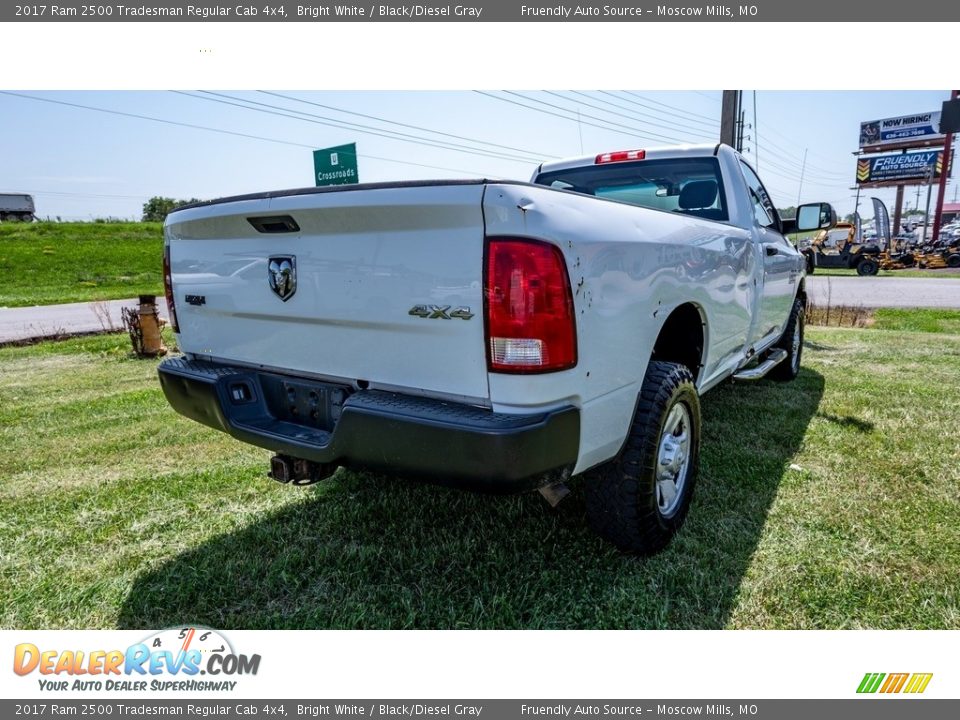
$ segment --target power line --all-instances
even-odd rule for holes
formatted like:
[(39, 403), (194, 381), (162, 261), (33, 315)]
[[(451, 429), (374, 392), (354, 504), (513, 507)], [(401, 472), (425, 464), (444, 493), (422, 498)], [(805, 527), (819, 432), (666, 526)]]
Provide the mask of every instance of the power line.
[[(647, 101), (662, 105), (667, 108), (679, 112), (666, 114), (678, 117), (686, 120), (708, 126), (714, 129), (718, 129), (720, 124), (718, 118), (703, 115), (671, 106), (648, 97), (629, 91), (623, 91), (625, 94), (635, 98), (642, 98)], [(606, 91), (600, 91), (601, 93), (612, 96), (630, 103), (653, 110), (657, 109), (637, 100), (633, 100), (626, 98), (621, 98), (613, 93)]]
[(692, 91), (693, 93), (710, 100), (720, 105), (721, 100), (715, 97), (699, 91)]
[(81, 193), (62, 191), (51, 191), (26, 189), (17, 191), (5, 190), (1, 192), (24, 192), (28, 194), (35, 195), (75, 196), (76, 197), (114, 199), (131, 199), (140, 200), (151, 197), (147, 195), (142, 196), (111, 194)]
[[(530, 106), (514, 100), (482, 91), (475, 90), (474, 92), (497, 100), (515, 105), (526, 109), (560, 118), (567, 121), (580, 122), (584, 125), (634, 138), (653, 140), (665, 140), (669, 142), (678, 142), (676, 139), (638, 131), (636, 128), (604, 120), (590, 115), (582, 114), (580, 119), (541, 108)], [(526, 97), (520, 94), (507, 91), (502, 91), (508, 94), (514, 95), (530, 102), (534, 102), (559, 109), (567, 113), (576, 112), (567, 108), (563, 108)], [(602, 125), (583, 120), (584, 116), (607, 124)], [(614, 124), (630, 132), (610, 126)]]
[[(792, 167), (776, 161), (781, 161), (788, 164), (791, 161), (775, 155), (765, 154), (765, 161), (768, 165), (778, 169), (789, 176), (793, 179), (798, 179), (799, 173)], [(805, 174), (806, 177), (811, 178), (825, 184), (832, 184), (845, 185), (849, 183), (850, 179), (849, 175), (844, 178), (825, 177), (815, 172), (811, 172), (808, 165)]]
[(627, 135), (631, 137), (636, 137), (635, 133), (627, 133), (610, 127), (583, 121), (576, 117), (570, 117), (546, 110), (529, 106), (513, 100), (495, 95), (484, 91), (474, 90), (473, 92), (496, 100), (514, 105), (529, 110), (549, 115), (569, 121), (577, 122), (584, 125), (623, 135)]
[(527, 164), (538, 162), (534, 159), (493, 151), (489, 151), (384, 129), (372, 127), (272, 105), (209, 91), (200, 91), (203, 95), (196, 95), (181, 91), (170, 91), (184, 96), (290, 119), (381, 137), (392, 140), (459, 152), (484, 157)]
[[(784, 148), (780, 145), (774, 142), (758, 131), (757, 133), (758, 137), (763, 139), (766, 144), (783, 154), (786, 159), (799, 157), (799, 153), (795, 155), (794, 153)], [(808, 159), (808, 167), (816, 168), (820, 174), (838, 177), (848, 177), (849, 174), (834, 170), (830, 170), (819, 166), (810, 164)], [(839, 165), (841, 161), (835, 161)]]
[(534, 155), (537, 159), (556, 158), (556, 156), (492, 142), (467, 137), (388, 119), (376, 116), (348, 110), (280, 93), (261, 90), (257, 92), (267, 95), (339, 112), (405, 128), (418, 130), (468, 142)]
[[(768, 136), (765, 135), (763, 139), (768, 144), (778, 149), (785, 154), (790, 155), (796, 154), (799, 158), (800, 155), (799, 151), (791, 151), (776, 143)], [(840, 165), (844, 161), (833, 158), (828, 158), (825, 156), (810, 152), (809, 155), (819, 158), (824, 162), (836, 165)], [(785, 140), (794, 146), (801, 146), (797, 142), (791, 139)], [(772, 126), (768, 129), (781, 137), (785, 137), (782, 133), (774, 131)], [(827, 172), (831, 171), (823, 169)]]
[[(770, 126), (769, 131), (785, 141), (799, 148), (803, 146), (796, 141)], [(825, 162), (832, 163), (839, 162), (834, 158), (830, 158), (816, 153), (810, 152), (809, 154), (819, 158)], [(767, 141), (770, 142), (768, 137)]]
[[(788, 143), (806, 151), (807, 157), (807, 167), (812, 169), (821, 174), (838, 178), (848, 178), (850, 174), (811, 163), (810, 158), (818, 158), (823, 162), (834, 168), (839, 168), (845, 162), (834, 157), (829, 158), (813, 151), (809, 151), (806, 147), (784, 134), (771, 125), (767, 130), (771, 133), (778, 136)], [(779, 151), (786, 157), (792, 157), (796, 162), (800, 157), (800, 152), (788, 150), (774, 141), (765, 133), (761, 134), (755, 122), (755, 127), (757, 139), (762, 139), (765, 144)], [(756, 90), (754, 104), (756, 109)]]
[[(633, 125), (628, 125), (583, 113), (583, 116), (606, 124), (621, 127), (637, 134), (646, 133), (648, 137), (678, 143), (683, 143), (684, 141), (675, 137), (665, 136), (655, 133), (651, 133), (643, 129)], [(528, 101), (566, 112), (576, 112), (572, 110), (540, 99), (527, 96), (521, 93), (507, 90), (502, 92)]]
[[(630, 115), (610, 110), (594, 105), (577, 101), (579, 103), (603, 112), (625, 118), (634, 121), (638, 121), (657, 127), (668, 129), (683, 129), (694, 133), (698, 133), (698, 137), (702, 137), (705, 131), (701, 128), (695, 128), (687, 126), (682, 126), (675, 123), (668, 125), (646, 119), (649, 117), (656, 119), (664, 119), (650, 114), (632, 110), (606, 100), (595, 98), (582, 92), (576, 91), (571, 91), (572, 94), (582, 96), (594, 101), (603, 103), (622, 110), (626, 110)], [(565, 97), (556, 92), (544, 91), (550, 94), (565, 99)]]
[[(26, 99), (120, 116), (210, 132), (290, 146), (312, 149), (316, 149), (316, 145), (297, 142), (228, 130), (144, 115), (53, 99), (40, 97), (9, 91), (0, 91), (0, 94)], [(438, 170), (463, 173), (480, 177), (490, 177), (491, 174), (402, 160), (363, 153), (357, 155), (363, 158)]]
[(288, 145), (304, 147), (314, 147), (305, 144), (215, 128), (121, 111), (40, 97), (9, 91), (0, 91), (1, 94), (32, 100), (82, 109), (166, 124), (208, 131)]

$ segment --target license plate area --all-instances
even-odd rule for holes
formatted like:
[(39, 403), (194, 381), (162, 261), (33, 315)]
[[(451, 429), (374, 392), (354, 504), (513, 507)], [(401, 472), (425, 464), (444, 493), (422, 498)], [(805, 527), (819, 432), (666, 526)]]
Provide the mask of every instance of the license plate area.
[(349, 387), (312, 381), (295, 380), (281, 376), (265, 374), (260, 374), (259, 380), (267, 409), (274, 418), (331, 432), (335, 427), (342, 413), (343, 406), (350, 394)]

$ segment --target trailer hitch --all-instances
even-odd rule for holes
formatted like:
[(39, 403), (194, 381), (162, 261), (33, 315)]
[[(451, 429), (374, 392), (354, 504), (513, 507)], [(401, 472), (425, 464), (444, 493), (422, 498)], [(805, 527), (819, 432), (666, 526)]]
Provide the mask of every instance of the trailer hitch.
[(276, 455), (271, 458), (269, 477), (279, 482), (296, 486), (306, 486), (314, 484), (331, 476), (336, 472), (338, 466), (331, 463), (320, 463), (284, 455)]

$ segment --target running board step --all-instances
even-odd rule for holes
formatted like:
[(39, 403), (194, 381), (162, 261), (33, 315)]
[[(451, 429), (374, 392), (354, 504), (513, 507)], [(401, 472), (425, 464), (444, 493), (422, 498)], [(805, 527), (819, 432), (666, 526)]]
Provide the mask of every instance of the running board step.
[(734, 374), (733, 379), (741, 381), (748, 381), (759, 380), (765, 376), (776, 366), (788, 357), (787, 351), (782, 349), (776, 349), (771, 351), (765, 360), (756, 366), (749, 369), (742, 370)]

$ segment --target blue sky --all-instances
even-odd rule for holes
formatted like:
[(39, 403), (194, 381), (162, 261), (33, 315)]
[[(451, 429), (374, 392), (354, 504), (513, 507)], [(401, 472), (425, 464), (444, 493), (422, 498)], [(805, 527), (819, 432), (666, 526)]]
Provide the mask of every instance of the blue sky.
[[(275, 91), (287, 97), (248, 91), (187, 92), (21, 92), (53, 103), (0, 94), (0, 190), (34, 193), (38, 215), (78, 220), (109, 216), (139, 219), (142, 203), (152, 195), (205, 198), (312, 184), (312, 149), (357, 142), (361, 181), (483, 176), (528, 180), (540, 159), (687, 142), (715, 141), (719, 131), (720, 91), (649, 92), (631, 91), (338, 92)], [(842, 215), (853, 210), (855, 151), (860, 121), (939, 109), (947, 91), (823, 92), (757, 92), (757, 124), (747, 130), (746, 148), (779, 207), (797, 203), (804, 149), (808, 159), (802, 189), (802, 201), (829, 200)], [(236, 133), (216, 132), (116, 114), (124, 113)], [(743, 93), (748, 122), (753, 124), (753, 92)], [(893, 190), (864, 192), (893, 204)], [(916, 189), (907, 189), (906, 206), (915, 206)], [(955, 197), (956, 182), (950, 183), (947, 199)], [(366, 128), (330, 127), (352, 122)], [(112, 111), (100, 112), (75, 106), (80, 105)]]

